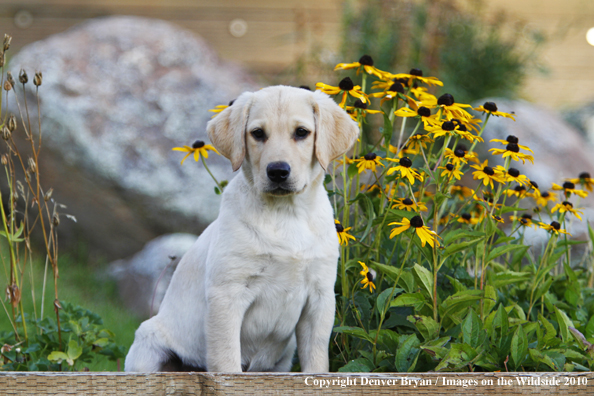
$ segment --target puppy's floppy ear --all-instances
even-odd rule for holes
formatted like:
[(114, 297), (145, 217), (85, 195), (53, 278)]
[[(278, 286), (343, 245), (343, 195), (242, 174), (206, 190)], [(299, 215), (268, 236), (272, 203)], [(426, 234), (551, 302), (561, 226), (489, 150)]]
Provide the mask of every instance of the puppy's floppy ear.
[(326, 170), (330, 162), (347, 151), (353, 145), (357, 138), (359, 133), (359, 129), (357, 123), (353, 121), (347, 112), (341, 108), (326, 94), (317, 91), (313, 93), (314, 97), (313, 107), (316, 125), (315, 138), (315, 155), (323, 169)]
[(245, 155), (245, 134), (249, 111), (252, 103), (253, 93), (249, 92), (245, 92), (236, 99), (231, 106), (225, 109), (214, 118), (207, 123), (207, 133), (214, 147), (225, 157), (230, 160), (234, 171), (237, 171), (243, 162)]

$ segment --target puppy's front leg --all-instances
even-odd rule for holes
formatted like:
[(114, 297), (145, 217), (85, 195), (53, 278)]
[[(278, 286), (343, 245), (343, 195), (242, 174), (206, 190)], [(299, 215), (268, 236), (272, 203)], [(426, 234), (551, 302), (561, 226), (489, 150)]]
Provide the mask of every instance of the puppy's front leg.
[(296, 328), (298, 351), (302, 372), (317, 373), (328, 372), (329, 366), (328, 346), (334, 320), (335, 312), (335, 301), (333, 293), (323, 293), (309, 296)]
[(207, 299), (207, 319), (206, 330), (207, 352), (207, 370), (211, 372), (229, 372), (242, 373), (240, 335), (243, 318), (250, 303), (248, 296), (239, 287), (227, 286), (219, 286), (209, 288)]

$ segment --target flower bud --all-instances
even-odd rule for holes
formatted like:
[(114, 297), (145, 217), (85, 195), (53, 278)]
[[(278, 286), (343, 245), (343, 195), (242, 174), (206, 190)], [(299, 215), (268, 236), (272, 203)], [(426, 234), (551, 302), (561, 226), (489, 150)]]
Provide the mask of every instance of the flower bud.
[(36, 173), (36, 164), (34, 159), (30, 157), (28, 160), (29, 169), (31, 173)]
[(8, 141), (11, 137), (11, 132), (7, 126), (4, 126), (2, 129), (1, 133), (2, 137), (3, 140)]
[(12, 114), (9, 116), (8, 123), (8, 129), (12, 132), (16, 130), (17, 126), (17, 122), (16, 118), (14, 114)]
[(40, 86), (42, 83), (42, 72), (36, 72), (34, 78), (33, 82), (35, 86)]
[(23, 69), (21, 69), (19, 75), (19, 80), (22, 84), (26, 84), (28, 81), (28, 76), (25, 70)]
[(54, 213), (52, 220), (52, 223), (54, 227), (58, 227), (60, 223), (60, 219), (58, 213)]
[(10, 42), (11, 44), (12, 37), (6, 34), (4, 36), (3, 47), (3, 51), (7, 51), (10, 47)]
[(12, 85), (11, 84), (7, 79), (4, 83), (4, 89), (5, 91), (9, 91), (12, 89)]
[(44, 195), (44, 201), (46, 201), (46, 202), (50, 200), (53, 194), (53, 188), (50, 188)]
[(15, 84), (15, 81), (13, 77), (11, 72), (7, 72), (7, 81), (10, 83), (12, 88), (14, 88)]

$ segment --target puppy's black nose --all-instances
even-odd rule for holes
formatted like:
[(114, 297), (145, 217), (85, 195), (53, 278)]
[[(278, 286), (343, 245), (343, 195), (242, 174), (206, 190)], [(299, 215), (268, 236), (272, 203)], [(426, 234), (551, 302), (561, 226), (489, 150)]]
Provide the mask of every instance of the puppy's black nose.
[(267, 175), (270, 180), (275, 183), (281, 183), (285, 181), (289, 177), (290, 173), (290, 167), (288, 163), (279, 161), (280, 162), (275, 162), (268, 164), (267, 169)]

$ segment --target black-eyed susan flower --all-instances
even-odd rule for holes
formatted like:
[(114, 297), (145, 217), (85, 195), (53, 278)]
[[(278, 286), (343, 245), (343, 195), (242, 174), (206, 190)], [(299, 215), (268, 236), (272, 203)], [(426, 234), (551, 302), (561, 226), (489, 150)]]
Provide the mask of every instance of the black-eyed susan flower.
[(381, 98), (380, 103), (380, 107), (387, 101), (391, 100), (398, 97), (408, 102), (410, 98), (404, 94), (404, 88), (401, 82), (395, 81), (393, 82), (374, 82), (372, 85), (372, 89), (375, 89), (383, 87), (383, 91), (379, 92), (372, 93), (367, 96), (369, 96), (377, 98)]
[(376, 155), (376, 154), (372, 152), (367, 154), (362, 158), (353, 161), (357, 164), (358, 173), (362, 173), (368, 169), (375, 173), (376, 170), (376, 166), (380, 166), (385, 167), (380, 161), (382, 158)]
[(408, 138), (408, 143), (407, 145), (413, 150), (420, 151), (421, 147), (425, 149), (426, 149), (429, 143), (433, 143), (435, 141), (431, 137), (425, 134), (416, 134)]
[(482, 180), (482, 183), (486, 186), (490, 186), (492, 190), (494, 188), (493, 181), (500, 182), (498, 183), (503, 183), (503, 181), (495, 172), (492, 168), (488, 166), (488, 160), (485, 160), (482, 164), (476, 165), (471, 165), (472, 168), (477, 169), (477, 171), (473, 172), (473, 180)]
[(197, 140), (190, 146), (185, 145), (182, 147), (176, 147), (171, 150), (176, 151), (180, 151), (189, 153), (182, 159), (181, 164), (183, 164), (187, 157), (193, 154), (195, 161), (199, 161), (201, 156), (208, 159), (208, 152), (209, 150), (219, 154), (217, 150), (211, 145), (205, 144), (203, 141)]
[(593, 180), (588, 172), (583, 172), (579, 174), (578, 178), (572, 179), (570, 179), (566, 180), (575, 184), (579, 184), (591, 192), (593, 191), (594, 183), (594, 178)]
[(567, 230), (561, 229), (560, 223), (556, 221), (552, 221), (549, 225), (545, 223), (539, 222), (539, 224), (540, 228), (544, 229), (551, 233), (552, 234), (559, 235), (559, 233), (561, 233), (566, 234), (571, 236), (571, 234), (566, 231)]
[(493, 215), (491, 216), (494, 221), (498, 223), (503, 223), (505, 222), (503, 218), (501, 216), (495, 215)]
[(518, 138), (512, 135), (509, 135), (506, 140), (497, 139), (493, 139), (489, 142), (496, 142), (501, 143), (506, 145), (506, 148), (504, 149), (493, 148), (488, 151), (495, 155), (500, 155), (504, 158), (510, 157), (517, 162), (521, 160), (524, 164), (527, 159), (532, 163), (534, 163), (533, 156), (525, 154), (520, 152), (520, 148), (534, 153), (531, 149), (526, 146), (520, 145), (518, 143)]
[(537, 205), (542, 207), (547, 206), (548, 202), (556, 202), (558, 199), (556, 194), (548, 191), (540, 192), (538, 189), (531, 194)]
[(582, 220), (580, 214), (583, 215), (583, 211), (582, 211), (578, 209), (574, 209), (572, 203), (567, 201), (563, 202), (555, 205), (551, 210), (552, 214), (559, 210), (559, 213), (563, 213), (567, 212), (571, 213), (576, 216), (579, 220)]
[(427, 88), (419, 86), (420, 87), (415, 87), (411, 88), (411, 92), (417, 99), (417, 107), (424, 106), (430, 108), (434, 108), (437, 104), (437, 99), (435, 96), (428, 92)]
[(417, 212), (422, 211), (426, 211), (428, 210), (426, 206), (423, 202), (419, 202), (415, 203), (416, 202), (409, 198), (399, 198), (394, 201), (394, 205), (391, 207), (397, 209)]
[(357, 75), (362, 69), (367, 73), (375, 76), (381, 79), (386, 73), (374, 67), (374, 62), (371, 56), (367, 55), (363, 55), (358, 62), (348, 63), (340, 63), (336, 65), (334, 70), (340, 70), (357, 69)]
[(467, 148), (463, 145), (459, 144), (454, 151), (448, 148), (445, 149), (445, 157), (449, 159), (452, 164), (458, 166), (462, 163), (467, 163), (468, 161), (479, 162), (474, 152), (469, 152)]
[(404, 79), (408, 80), (408, 86), (412, 86), (414, 81), (419, 81), (426, 84), (430, 86), (436, 85), (439, 86), (443, 86), (443, 83), (435, 77), (423, 77), (423, 73), (421, 69), (412, 68), (409, 73), (401, 73), (397, 74), (385, 73), (383, 78), (396, 79)]
[(525, 186), (521, 185), (516, 185), (513, 189), (509, 189), (505, 192), (509, 197), (514, 196), (519, 199), (523, 198), (523, 197), (527, 196), (527, 190)]
[(467, 104), (456, 103), (453, 96), (449, 92), (439, 97), (437, 101), (437, 105), (442, 109), (443, 114), (447, 120), (455, 119), (470, 120), (473, 118), (464, 108), (471, 108), (471, 105)]
[(419, 153), (419, 149), (411, 148), (409, 144), (402, 143), (399, 149), (394, 146), (390, 144), (389, 147), (389, 151), (394, 154), (399, 158), (401, 158), (404, 156), (413, 155), (413, 156)]
[[(400, 178), (407, 178), (410, 184), (413, 185), (416, 179), (422, 182), (424, 177), (418, 172), (412, 168), (412, 161), (407, 157), (403, 157), (398, 161), (399, 165), (391, 168), (387, 170), (387, 175), (390, 175), (396, 171), (400, 172)], [(393, 162), (397, 160), (387, 159)]]
[(511, 221), (517, 221), (523, 226), (536, 228), (536, 224), (534, 223), (532, 219), (532, 215), (528, 214), (524, 214), (520, 217), (516, 216), (510, 216)]
[(445, 121), (440, 124), (428, 125), (424, 127), (428, 132), (432, 134), (434, 138), (445, 136), (454, 136), (461, 137), (471, 142), (477, 140), (481, 142), (484, 140), (480, 137), (476, 136), (469, 132), (465, 124), (461, 122), (457, 119), (451, 119), (453, 120)]
[(473, 195), (473, 190), (465, 186), (457, 185), (455, 185), (450, 188), (450, 194), (455, 197), (457, 197), (462, 200), (469, 197)]
[(338, 158), (334, 161), (336, 161), (338, 165), (343, 165), (345, 162), (346, 164), (347, 165), (351, 165), (349, 164), (355, 163), (358, 158), (358, 157), (351, 158), (344, 156)]
[(428, 243), (432, 248), (435, 245), (439, 246), (438, 235), (427, 227), (420, 216), (415, 216), (410, 219), (403, 218), (401, 222), (393, 222), (388, 225), (396, 225), (401, 226), (393, 229), (390, 234), (390, 240), (396, 236), (412, 227), (414, 228), (417, 235), (421, 241), (422, 248)]
[(335, 225), (340, 245), (348, 245), (349, 243), (349, 239), (356, 240), (356, 238), (348, 233), (348, 232), (352, 227), (343, 228), (339, 221), (335, 219)]
[(384, 113), (380, 110), (368, 109), (368, 103), (364, 103), (358, 98), (352, 106), (346, 106), (347, 113), (349, 113), (354, 121), (357, 121), (357, 116), (366, 117), (367, 114), (379, 114)]
[(422, 120), (425, 128), (439, 124), (436, 114), (432, 115), (431, 110), (427, 107), (423, 106), (417, 107), (414, 101), (410, 102), (413, 104), (410, 108), (406, 107), (403, 107), (395, 111), (394, 114), (399, 117), (417, 117)]
[(359, 264), (364, 268), (360, 271), (360, 275), (364, 277), (363, 278), (360, 282), (363, 286), (360, 288), (364, 289), (368, 287), (370, 292), (372, 293), (376, 287), (374, 283), (373, 284), (374, 277), (367, 266), (363, 262), (359, 261), (358, 260)]
[(336, 95), (342, 93), (342, 98), (340, 103), (340, 107), (345, 107), (346, 101), (349, 94), (365, 103), (369, 102), (364, 92), (361, 91), (361, 87), (359, 85), (355, 85), (348, 76), (340, 81), (338, 87), (322, 83), (321, 82), (316, 84), (316, 88), (325, 93), (331, 95)]
[(588, 192), (583, 190), (579, 190), (575, 189), (575, 185), (573, 182), (567, 181), (562, 186), (556, 185), (558, 184), (553, 183), (552, 189), (555, 190), (560, 190), (564, 191), (565, 197), (569, 198), (572, 194), (577, 195), (582, 198), (586, 198), (588, 196)]
[(515, 121), (514, 115), (512, 114), (507, 113), (498, 111), (498, 109), (495, 103), (493, 102), (485, 102), (483, 105), (476, 108), (474, 108), (474, 110), (482, 112), (496, 116), (500, 116), (504, 117), (509, 118)]
[(494, 168), (495, 172), (499, 178), (506, 182), (516, 182), (522, 185), (529, 185), (529, 180), (525, 175), (521, 174), (519, 170), (515, 168), (510, 168), (507, 170), (502, 166), (499, 165)]
[(438, 169), (443, 169), (443, 171), (441, 174), (442, 177), (447, 177), (449, 181), (453, 178), (458, 179), (456, 180), (461, 180), (461, 176), (463, 175), (463, 172), (459, 170), (460, 168), (451, 163), (449, 163), (442, 167), (438, 167)]
[(457, 222), (472, 225), (478, 224), (481, 220), (480, 218), (474, 217), (469, 213), (463, 213), (457, 218)]

